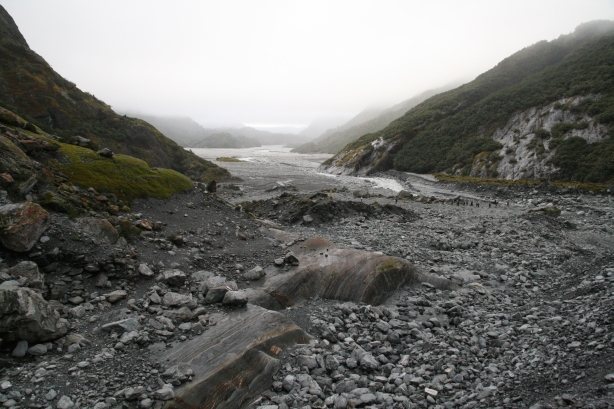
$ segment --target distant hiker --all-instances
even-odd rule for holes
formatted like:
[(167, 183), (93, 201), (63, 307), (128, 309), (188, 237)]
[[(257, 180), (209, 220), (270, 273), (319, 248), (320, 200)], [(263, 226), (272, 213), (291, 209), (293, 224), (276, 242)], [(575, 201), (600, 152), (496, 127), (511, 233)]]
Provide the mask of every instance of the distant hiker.
[(470, 204), (471, 207), (473, 207), (473, 201), (471, 201)]
[(491, 202), (489, 202), (489, 208), (491, 208)]
[(478, 207), (480, 206), (479, 202), (476, 201), (476, 207), (480, 208)]
[(508, 200), (506, 205), (509, 207), (509, 202)]

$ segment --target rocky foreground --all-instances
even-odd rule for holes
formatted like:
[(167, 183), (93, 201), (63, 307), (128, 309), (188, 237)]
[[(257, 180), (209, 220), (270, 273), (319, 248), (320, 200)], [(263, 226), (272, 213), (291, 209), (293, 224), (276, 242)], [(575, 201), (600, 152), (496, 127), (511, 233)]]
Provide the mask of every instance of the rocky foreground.
[(614, 215), (610, 195), (551, 188), (465, 188), (448, 185), (457, 195), (446, 200), (402, 194), (395, 198), (340, 191), (314, 194), (288, 193), (253, 202), (237, 196), (231, 202), (202, 188), (165, 200), (136, 201), (129, 212), (113, 216), (102, 212), (75, 218), (46, 212), (32, 203), (12, 204), (3, 196), (0, 236), (0, 339), (0, 402), (4, 407), (55, 408), (61, 409), (134, 407), (205, 408), (522, 408), (563, 407), (610, 408), (614, 399), (614, 257)]

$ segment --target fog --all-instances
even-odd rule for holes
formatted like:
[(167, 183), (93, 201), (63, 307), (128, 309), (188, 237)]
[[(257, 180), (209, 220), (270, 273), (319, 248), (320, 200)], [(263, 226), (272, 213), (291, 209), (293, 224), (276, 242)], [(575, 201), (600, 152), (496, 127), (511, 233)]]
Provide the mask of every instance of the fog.
[(63, 76), (118, 110), (143, 112), (151, 114), (188, 116), (206, 126), (258, 125), (259, 129), (301, 129), (321, 117), (350, 117), (369, 106), (387, 107), (429, 89), (455, 81), (469, 81), (511, 54), (540, 40), (550, 40), (571, 32), (583, 21), (614, 18), (614, 2), (610, 0), (580, 1), (549, 0), (535, 1), (256, 1), (59, 0), (0, 0), (2, 4), (13, 17), (30, 46)]

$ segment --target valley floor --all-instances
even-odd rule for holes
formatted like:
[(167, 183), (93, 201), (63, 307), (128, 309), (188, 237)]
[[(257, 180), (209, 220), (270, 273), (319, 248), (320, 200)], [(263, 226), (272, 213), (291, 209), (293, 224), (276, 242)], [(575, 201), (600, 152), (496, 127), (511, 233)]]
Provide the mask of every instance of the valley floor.
[[(70, 323), (71, 333), (84, 337), (45, 344), (44, 354), (11, 357), (15, 342), (1, 345), (0, 401), (5, 407), (60, 408), (162, 407), (173, 387), (189, 384), (192, 375), (174, 376), (156, 358), (160, 352), (205, 333), (236, 307), (202, 303), (198, 283), (190, 278), (197, 271), (210, 271), (243, 290), (260, 285), (245, 279), (244, 272), (256, 267), (273, 268), (276, 259), (285, 257), (287, 242), (320, 236), (343, 246), (406, 258), (425, 272), (449, 279), (460, 286), (457, 291), (441, 291), (428, 284), (401, 288), (379, 307), (315, 298), (281, 311), (314, 337), (312, 341), (284, 351), (271, 389), (257, 397), (251, 406), (265, 408), (534, 408), (559, 407), (612, 408), (614, 399), (614, 208), (611, 195), (535, 188), (460, 187), (414, 175), (384, 175), (372, 180), (330, 177), (316, 174), (317, 163), (300, 165), (290, 162), (262, 170), (248, 163), (242, 173), (242, 163), (231, 164), (230, 171), (244, 180), (235, 183), (242, 191), (223, 183), (216, 195), (198, 190), (166, 200), (135, 201), (127, 218), (133, 225), (145, 220), (163, 227), (111, 245), (104, 237), (85, 232), (77, 221), (54, 213), (52, 227), (33, 251), (27, 254), (2, 251), (2, 271), (24, 260), (35, 260), (45, 275), (47, 297)], [(297, 210), (296, 203), (305, 198), (320, 203), (337, 202), (336, 214), (313, 214), (313, 222), (286, 223)], [(142, 264), (157, 273), (172, 268), (186, 273), (186, 284), (176, 287), (143, 275)], [(100, 332), (100, 325), (132, 317), (141, 323), (133, 332)], [(284, 225), (284, 238), (273, 239), (262, 232), (263, 219)], [(558, 219), (527, 211), (549, 202), (563, 211)], [(382, 210), (386, 204), (402, 208), (416, 217), (405, 218)], [(400, 188), (417, 196), (400, 200), (394, 197)], [(380, 213), (360, 212), (359, 202), (370, 205)], [(176, 309), (170, 298), (183, 298), (186, 309)], [(239, 211), (249, 205), (258, 220)], [(467, 202), (466, 206), (449, 203), (454, 197)], [(364, 198), (354, 197), (355, 189), (369, 193)], [(312, 199), (316, 191), (326, 192)]]

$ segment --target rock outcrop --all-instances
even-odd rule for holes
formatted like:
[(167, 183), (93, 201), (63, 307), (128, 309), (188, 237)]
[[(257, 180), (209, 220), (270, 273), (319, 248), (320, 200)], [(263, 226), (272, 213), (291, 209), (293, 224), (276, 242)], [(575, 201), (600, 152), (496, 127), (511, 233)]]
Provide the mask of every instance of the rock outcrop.
[(189, 341), (177, 344), (162, 354), (159, 361), (167, 367), (176, 366), (176, 371), (193, 373), (193, 381), (175, 390), (174, 399), (168, 401), (166, 405), (168, 409), (198, 408), (203, 409), (232, 409), (244, 407), (256, 396), (272, 384), (272, 376), (279, 368), (279, 360), (275, 357), (289, 346), (307, 342), (311, 337), (284, 315), (255, 306), (250, 305), (246, 310), (229, 314), (209, 330)]

